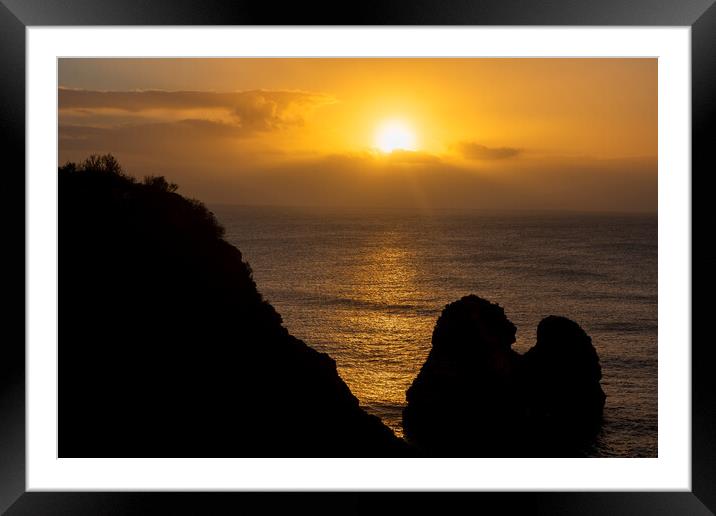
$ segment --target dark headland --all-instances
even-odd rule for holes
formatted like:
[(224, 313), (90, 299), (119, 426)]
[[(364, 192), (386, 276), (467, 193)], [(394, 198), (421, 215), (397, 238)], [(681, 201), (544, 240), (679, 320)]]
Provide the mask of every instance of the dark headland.
[(222, 228), (202, 203), (182, 197), (163, 177), (149, 177), (140, 182), (127, 175), (110, 155), (59, 168), (59, 456), (64, 457), (314, 457), (343, 456), (366, 457), (421, 455), (456, 456), (544, 456), (575, 455), (598, 432), (605, 397), (600, 385), (599, 359), (589, 337), (574, 321), (552, 316), (540, 322), (535, 346), (523, 356), (511, 349), (516, 330), (499, 306), (473, 295), (446, 306), (436, 325), (430, 355), (408, 392), (404, 420), (406, 440), (399, 439), (376, 417), (365, 412), (338, 374), (334, 360), (289, 334), (275, 309), (263, 299), (239, 250), (224, 241)]

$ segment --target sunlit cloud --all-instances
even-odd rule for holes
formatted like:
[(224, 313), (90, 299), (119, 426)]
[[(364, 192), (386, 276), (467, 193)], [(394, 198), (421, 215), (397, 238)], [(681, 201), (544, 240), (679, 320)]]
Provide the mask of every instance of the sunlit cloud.
[(470, 141), (464, 141), (455, 145), (455, 147), (460, 154), (467, 159), (478, 160), (498, 160), (516, 157), (522, 153), (521, 149), (510, 147), (490, 147)]
[(173, 120), (179, 118), (212, 120), (217, 118), (242, 128), (245, 132), (252, 131), (268, 131), (302, 124), (307, 116), (317, 107), (334, 103), (337, 99), (324, 94), (301, 91), (281, 90), (258, 90), (230, 92), (142, 90), (132, 91), (104, 91), (60, 88), (58, 92), (60, 115), (80, 117), (119, 116), (126, 122), (127, 116), (165, 118)]

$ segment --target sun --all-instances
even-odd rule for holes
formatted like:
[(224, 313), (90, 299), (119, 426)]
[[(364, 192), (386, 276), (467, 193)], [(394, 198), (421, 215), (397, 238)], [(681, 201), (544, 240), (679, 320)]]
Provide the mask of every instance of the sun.
[(408, 125), (400, 121), (392, 120), (381, 123), (378, 127), (375, 134), (375, 147), (386, 153), (390, 153), (396, 150), (405, 150), (412, 151), (416, 150), (416, 141), (414, 133)]

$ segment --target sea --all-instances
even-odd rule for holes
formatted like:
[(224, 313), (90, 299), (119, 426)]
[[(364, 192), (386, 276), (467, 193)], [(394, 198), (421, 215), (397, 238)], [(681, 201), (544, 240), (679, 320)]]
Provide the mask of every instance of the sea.
[(279, 311), (288, 330), (317, 350), (328, 353), (336, 362), (339, 373), (365, 410), (380, 417), (397, 435), (402, 435), (401, 413), (405, 403), (405, 393), (428, 356), (434, 324), (445, 305), (471, 293), (499, 303), (518, 330), (514, 349), (522, 353), (534, 344), (538, 321), (549, 315), (563, 315), (579, 323), (591, 337), (600, 357), (603, 375), (602, 386), (607, 395), (603, 428), (588, 455), (599, 457), (656, 457), (658, 452), (657, 402), (657, 215), (548, 212), (521, 212), (437, 211), (414, 213), (394, 210), (254, 207), (221, 205), (210, 207), (226, 230), (225, 239), (240, 249), (252, 269), (259, 291)]

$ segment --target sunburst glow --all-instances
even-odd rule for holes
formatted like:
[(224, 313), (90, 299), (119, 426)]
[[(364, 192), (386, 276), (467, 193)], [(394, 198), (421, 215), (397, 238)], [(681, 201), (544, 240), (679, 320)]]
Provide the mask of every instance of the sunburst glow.
[(416, 150), (416, 141), (415, 134), (407, 124), (399, 121), (391, 120), (381, 124), (376, 131), (375, 138), (375, 147), (383, 152), (388, 153), (398, 150), (407, 150), (412, 151)]

